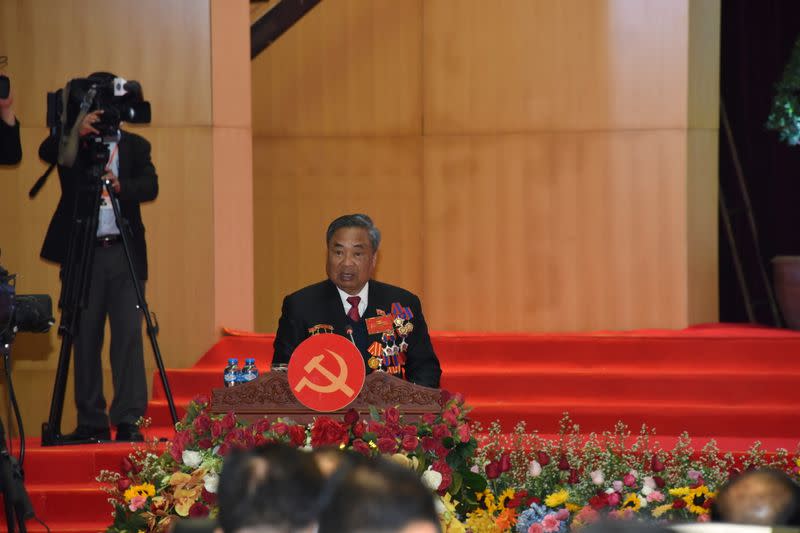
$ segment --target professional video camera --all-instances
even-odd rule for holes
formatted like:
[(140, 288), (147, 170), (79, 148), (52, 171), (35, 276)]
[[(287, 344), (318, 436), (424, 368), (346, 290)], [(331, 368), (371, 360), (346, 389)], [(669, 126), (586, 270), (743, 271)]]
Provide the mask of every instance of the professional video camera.
[(16, 275), (10, 275), (7, 270), (0, 266), (0, 344), (9, 343), (17, 332), (25, 332), (42, 333), (47, 332), (54, 323), (52, 312), (52, 302), (49, 295), (17, 295), (15, 288)]
[(144, 100), (141, 85), (136, 81), (129, 81), (108, 73), (95, 73), (86, 78), (71, 79), (64, 88), (47, 94), (47, 126), (53, 128), (60, 128), (65, 132), (69, 131), (78, 119), (95, 110), (102, 110), (101, 120), (93, 125), (103, 137), (115, 137), (121, 121), (132, 123), (149, 123), (151, 119), (150, 103)]

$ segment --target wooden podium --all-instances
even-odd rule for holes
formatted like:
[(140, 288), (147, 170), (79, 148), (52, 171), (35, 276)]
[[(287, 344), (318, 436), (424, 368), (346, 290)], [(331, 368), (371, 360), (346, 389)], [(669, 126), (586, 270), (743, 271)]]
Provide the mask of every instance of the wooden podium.
[(353, 402), (344, 409), (331, 412), (319, 412), (311, 410), (298, 402), (291, 390), (286, 372), (274, 371), (263, 374), (253, 381), (233, 387), (216, 388), (212, 390), (211, 405), (211, 412), (217, 414), (232, 412), (245, 420), (252, 421), (266, 416), (271, 419), (282, 417), (304, 424), (310, 423), (317, 416), (340, 416), (353, 407), (363, 416), (369, 417), (370, 405), (380, 410), (389, 407), (397, 407), (405, 420), (410, 422), (419, 420), (424, 413), (441, 413), (441, 390), (422, 386), (411, 383), (383, 372), (374, 372), (366, 376), (364, 387)]

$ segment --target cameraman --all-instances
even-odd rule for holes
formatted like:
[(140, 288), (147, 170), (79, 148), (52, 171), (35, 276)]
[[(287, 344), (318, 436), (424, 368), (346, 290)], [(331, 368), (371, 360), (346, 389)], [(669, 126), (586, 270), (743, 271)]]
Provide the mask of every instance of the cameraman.
[(13, 95), (9, 87), (9, 92), (6, 98), (0, 98), (0, 164), (12, 165), (20, 162), (22, 154), (19, 130), (20, 126), (12, 107), (13, 103)]
[[(74, 339), (75, 370), (74, 375), (75, 399), (78, 415), (78, 426), (74, 432), (63, 436), (65, 440), (81, 441), (89, 439), (110, 440), (109, 420), (117, 428), (116, 441), (142, 441), (143, 437), (136, 423), (146, 412), (147, 390), (143, 357), (142, 318), (121, 240), (120, 233), (107, 193), (104, 188), (99, 212), (93, 263), (91, 267), (88, 305), (81, 313)], [(128, 236), (136, 274), (143, 288), (147, 275), (145, 232), (140, 213), (140, 202), (151, 201), (158, 196), (158, 179), (151, 157), (151, 148), (148, 141), (136, 134), (118, 130), (115, 138), (102, 137), (109, 154), (103, 179), (109, 179), (118, 198), (122, 217), (128, 222)], [(73, 213), (77, 194), (83, 193), (81, 184), (86, 182), (90, 172), (84, 159), (91, 143), (98, 140), (100, 133), (96, 127), (101, 120), (103, 110), (95, 110), (85, 116), (80, 125), (78, 156), (71, 168), (58, 165), (62, 194), (48, 229), (41, 253), (43, 258), (62, 264), (62, 276), (73, 224)], [(103, 391), (103, 377), (101, 355), (106, 317), (110, 320), (110, 356), (114, 393), (108, 416)], [(39, 150), (40, 157), (51, 164), (56, 163), (58, 156), (58, 135), (43, 140)], [(88, 78), (99, 84), (112, 84), (115, 76), (109, 73), (93, 73)]]

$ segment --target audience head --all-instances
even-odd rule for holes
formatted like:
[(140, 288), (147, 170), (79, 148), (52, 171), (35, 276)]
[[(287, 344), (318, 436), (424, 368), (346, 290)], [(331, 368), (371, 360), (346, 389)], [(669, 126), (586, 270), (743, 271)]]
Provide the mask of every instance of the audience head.
[(331, 222), (326, 233), (327, 253), (326, 272), (329, 278), (338, 288), (351, 295), (358, 294), (371, 277), (377, 264), (377, 251), (381, 240), (380, 232), (375, 226), (369, 216), (362, 214), (343, 215)]
[(316, 462), (311, 454), (283, 444), (269, 444), (246, 451), (233, 452), (226, 457), (220, 477), (218, 496), (219, 512), (218, 521), (224, 533), (264, 533), (279, 532), (288, 533), (314, 531), (317, 509), (313, 504), (319, 497), (324, 481)]
[(327, 503), (321, 511), (319, 522), (319, 533), (440, 533), (440, 527), (432, 493), (422, 482), (417, 473), (383, 458), (367, 458), (349, 455), (340, 464), (339, 468), (331, 477), (339, 477)]
[(800, 487), (784, 472), (771, 469), (762, 469), (747, 472), (733, 478), (720, 490), (711, 510), (712, 521), (716, 521), (743, 524), (800, 526)]

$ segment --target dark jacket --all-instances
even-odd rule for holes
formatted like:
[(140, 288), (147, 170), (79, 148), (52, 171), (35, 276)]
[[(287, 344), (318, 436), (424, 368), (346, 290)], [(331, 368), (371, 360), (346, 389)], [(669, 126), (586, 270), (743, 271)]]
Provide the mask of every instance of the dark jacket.
[(20, 137), (20, 124), (17, 120), (14, 126), (9, 126), (2, 120), (0, 120), (0, 164), (13, 165), (20, 162), (22, 155)]
[[(334, 283), (328, 280), (307, 287), (287, 296), (283, 302), (282, 312), (274, 344), (273, 364), (288, 363), (294, 348), (309, 336), (308, 329), (320, 324), (332, 325), (335, 333), (347, 337), (346, 329), (347, 319), (341, 299)], [(391, 313), (391, 304), (398, 303), (411, 308), (413, 329), (406, 339), (408, 347), (405, 371), (406, 377), (411, 382), (430, 387), (439, 387), (441, 370), (437, 356), (435, 355), (421, 307), (419, 298), (407, 290), (373, 280), (369, 281), (368, 307), (359, 323), (362, 327), (366, 319), (377, 316), (376, 309), (380, 309), (387, 313)], [(380, 340), (379, 334), (367, 337), (365, 329), (364, 334), (369, 343)], [(365, 361), (370, 357), (364, 346), (359, 346)]]
[[(140, 212), (140, 203), (153, 200), (158, 196), (158, 178), (151, 160), (151, 144), (141, 136), (123, 131), (118, 144), (119, 156), (119, 179), (121, 187), (119, 196), (121, 215), (128, 221), (130, 229), (129, 238), (136, 272), (139, 279), (146, 280), (148, 275), (145, 231)], [(66, 259), (72, 222), (76, 216), (81, 216), (92, 210), (94, 193), (87, 189), (85, 184), (91, 181), (87, 177), (87, 169), (80, 152), (72, 168), (58, 166), (62, 194), (47, 231), (41, 252), (41, 257), (62, 264)], [(58, 137), (52, 136), (43, 141), (39, 149), (39, 156), (49, 163), (56, 163), (58, 153)], [(76, 194), (80, 194), (76, 205)]]

